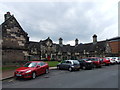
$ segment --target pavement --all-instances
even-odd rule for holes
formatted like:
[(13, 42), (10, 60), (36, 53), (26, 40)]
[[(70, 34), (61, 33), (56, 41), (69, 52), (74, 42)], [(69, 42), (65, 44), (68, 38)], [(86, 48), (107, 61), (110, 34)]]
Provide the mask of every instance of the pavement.
[[(6, 71), (2, 71), (2, 81), (8, 79), (15, 77), (14, 76), (14, 71), (16, 70), (4, 70)], [(49, 69), (57, 69), (57, 67), (49, 67)], [(0, 79), (1, 81), (1, 77)]]

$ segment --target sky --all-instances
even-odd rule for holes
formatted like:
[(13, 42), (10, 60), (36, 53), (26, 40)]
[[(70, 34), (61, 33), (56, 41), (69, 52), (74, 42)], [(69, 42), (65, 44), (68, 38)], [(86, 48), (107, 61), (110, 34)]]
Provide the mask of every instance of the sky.
[(56, 0), (42, 1), (28, 0), (24, 1), (24, 0), (16, 2), (17, 1), (11, 0), (1, 0), (0, 5), (0, 24), (4, 22), (4, 14), (8, 11), (12, 14), (13, 14), (20, 24), (24, 30), (26, 33), (27, 31), (29, 38), (30, 36), (30, 41), (38, 41), (47, 39), (49, 36), (53, 41), (54, 43), (58, 43), (58, 40), (60, 37), (63, 38), (63, 44), (66, 44), (75, 45), (75, 39), (78, 38), (80, 44), (81, 43), (88, 43), (93, 42), (92, 37), (95, 33), (98, 37), (97, 36), (98, 41), (104, 40), (118, 36), (118, 1), (120, 0), (78, 0), (72, 1), (74, 0), (69, 0), (63, 1), (65, 0), (60, 0), (54, 1)]

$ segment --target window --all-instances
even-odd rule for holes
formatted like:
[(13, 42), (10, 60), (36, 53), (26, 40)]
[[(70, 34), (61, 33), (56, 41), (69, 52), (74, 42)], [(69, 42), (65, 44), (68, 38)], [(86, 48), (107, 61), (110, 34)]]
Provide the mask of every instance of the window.
[(78, 64), (80, 63), (77, 61), (73, 61), (73, 63), (77, 65)]
[(103, 59), (101, 58), (98, 60), (103, 61)]
[(41, 62), (42, 66), (46, 64), (43, 62)]
[(29, 62), (25, 64), (24, 67), (34, 67), (38, 64), (33, 62)]
[(66, 61), (66, 63), (71, 64), (71, 62), (70, 61)]
[(40, 63), (37, 64), (41, 66), (42, 66), (42, 65), (41, 61)]
[(46, 64), (44, 62), (40, 62), (39, 64), (38, 62), (38, 65), (43, 66)]

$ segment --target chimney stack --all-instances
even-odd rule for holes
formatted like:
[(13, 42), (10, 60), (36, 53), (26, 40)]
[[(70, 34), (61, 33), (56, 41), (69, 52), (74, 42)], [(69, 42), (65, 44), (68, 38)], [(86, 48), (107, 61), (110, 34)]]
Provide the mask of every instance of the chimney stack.
[(93, 44), (96, 44), (97, 42), (97, 35), (95, 33), (93, 36)]
[(63, 44), (63, 39), (61, 38), (59, 38), (59, 45), (62, 46)]
[(8, 12), (5, 14), (4, 15), (5, 20), (6, 20), (11, 17), (11, 16), (10, 12)]
[(76, 38), (75, 42), (75, 46), (78, 45), (78, 41), (80, 41)]

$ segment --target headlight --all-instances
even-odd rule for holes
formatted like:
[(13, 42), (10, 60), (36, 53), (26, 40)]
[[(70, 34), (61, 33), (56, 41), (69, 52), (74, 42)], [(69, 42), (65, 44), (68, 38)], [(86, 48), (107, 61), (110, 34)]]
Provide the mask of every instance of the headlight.
[(30, 70), (29, 70), (24, 73), (28, 73), (32, 71)]
[(74, 66), (70, 66), (73, 68), (74, 68)]

